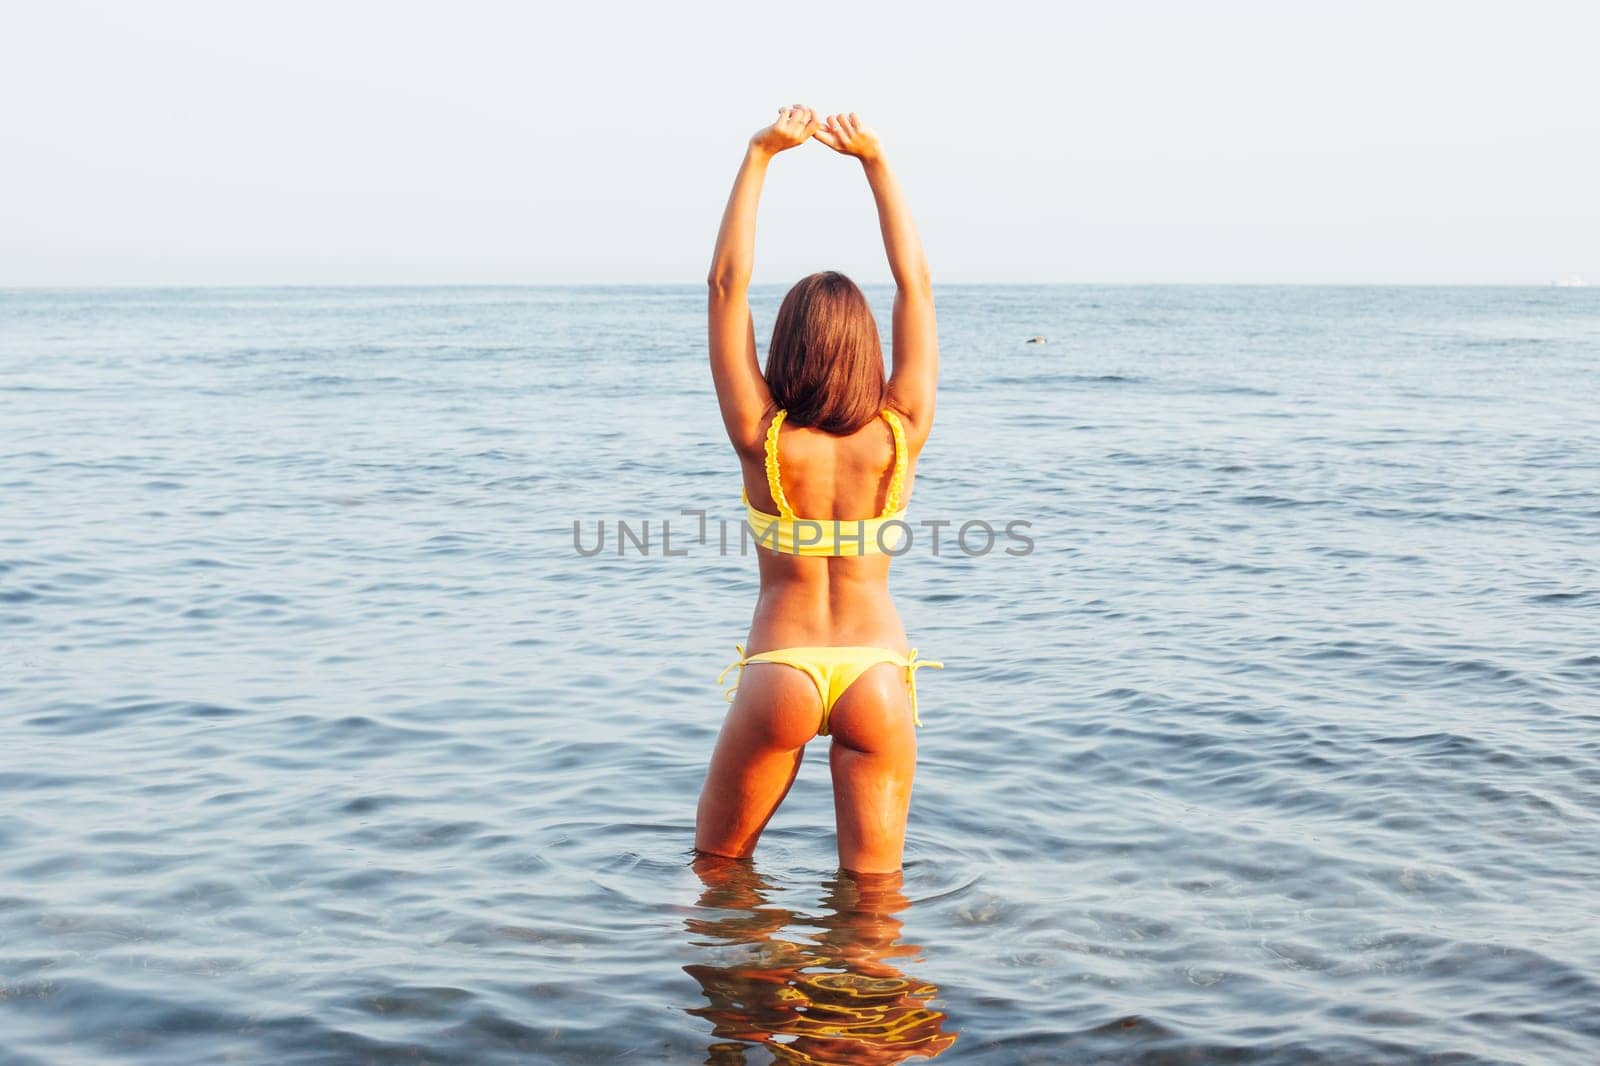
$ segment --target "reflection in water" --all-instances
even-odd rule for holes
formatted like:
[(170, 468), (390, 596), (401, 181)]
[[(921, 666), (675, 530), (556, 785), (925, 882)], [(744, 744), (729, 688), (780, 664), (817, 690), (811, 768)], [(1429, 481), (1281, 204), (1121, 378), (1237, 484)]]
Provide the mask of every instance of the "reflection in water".
[(771, 906), (767, 894), (772, 888), (749, 862), (699, 854), (692, 865), (705, 885), (698, 904), (705, 910), (685, 923), (704, 961), (683, 968), (698, 981), (710, 1004), (687, 1011), (710, 1021), (720, 1042), (710, 1045), (708, 1064), (743, 1064), (745, 1049), (760, 1044), (780, 1063), (896, 1064), (914, 1056), (936, 1057), (954, 1043), (958, 1034), (944, 1031), (945, 1014), (928, 1006), (938, 988), (895, 969), (890, 960), (915, 956), (921, 947), (896, 943), (903, 924), (895, 917), (911, 902), (901, 891), (902, 874), (856, 874), (845, 871), (823, 885), (824, 913), (812, 916)]

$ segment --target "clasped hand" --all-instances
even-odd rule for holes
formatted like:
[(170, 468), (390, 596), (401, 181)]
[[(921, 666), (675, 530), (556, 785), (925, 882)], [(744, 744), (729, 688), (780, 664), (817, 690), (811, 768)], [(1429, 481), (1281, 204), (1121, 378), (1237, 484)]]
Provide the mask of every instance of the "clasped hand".
[(813, 138), (839, 153), (856, 157), (864, 162), (877, 158), (882, 150), (877, 135), (862, 122), (855, 113), (840, 113), (824, 118), (808, 107), (797, 104), (780, 108), (776, 122), (752, 135), (751, 146), (771, 154), (795, 147)]

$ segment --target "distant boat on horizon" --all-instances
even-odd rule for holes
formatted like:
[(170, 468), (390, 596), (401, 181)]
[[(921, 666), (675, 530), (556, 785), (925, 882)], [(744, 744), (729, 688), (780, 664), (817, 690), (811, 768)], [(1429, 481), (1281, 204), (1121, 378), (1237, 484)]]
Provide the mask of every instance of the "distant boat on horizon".
[(1554, 281), (1553, 284), (1558, 287), (1585, 287), (1586, 283), (1582, 277), (1576, 274), (1572, 274), (1564, 278)]

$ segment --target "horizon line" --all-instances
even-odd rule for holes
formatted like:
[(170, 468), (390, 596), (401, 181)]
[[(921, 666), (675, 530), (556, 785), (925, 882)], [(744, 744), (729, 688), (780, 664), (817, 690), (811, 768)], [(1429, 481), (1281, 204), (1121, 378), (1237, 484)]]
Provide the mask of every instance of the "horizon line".
[[(494, 281), (444, 282), (323, 282), (128, 282), (81, 284), (0, 285), (0, 293), (53, 292), (215, 290), (306, 289), (372, 290), (377, 289), (569, 289), (592, 288), (698, 288), (706, 286), (704, 281), (672, 280), (668, 281), (586, 281), (538, 282)], [(990, 281), (934, 281), (934, 288), (989, 287), (1219, 287), (1258, 288), (1289, 287), (1316, 288), (1600, 288), (1580, 280), (1581, 274), (1543, 281), (1398, 281), (1394, 280), (1330, 281), (1097, 281), (1075, 280)], [(766, 281), (749, 283), (749, 288), (782, 288), (793, 282)], [(864, 287), (892, 288), (893, 280), (858, 281)]]

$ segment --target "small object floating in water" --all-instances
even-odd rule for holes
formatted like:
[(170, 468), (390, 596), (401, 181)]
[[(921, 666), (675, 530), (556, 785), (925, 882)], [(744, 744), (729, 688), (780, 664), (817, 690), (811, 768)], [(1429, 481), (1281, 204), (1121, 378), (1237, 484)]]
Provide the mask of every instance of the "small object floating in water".
[(1556, 280), (1553, 284), (1558, 287), (1586, 287), (1586, 283), (1580, 275), (1572, 274), (1567, 277)]
[(1026, 343), (1033, 344), (1042, 344), (1046, 343), (1046, 338), (1041, 335), (1035, 335), (1027, 339)]

